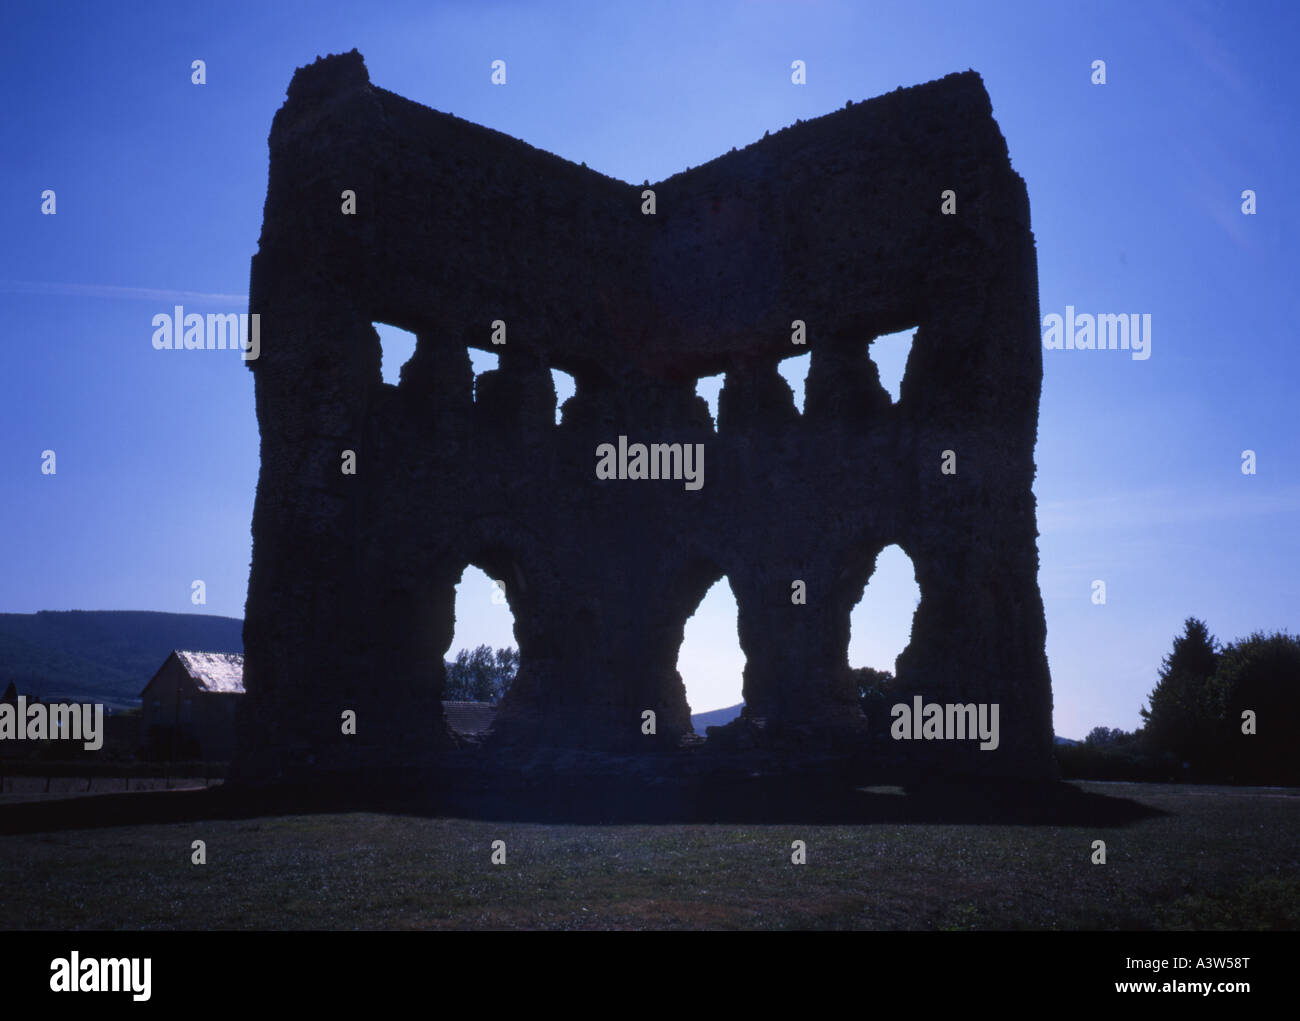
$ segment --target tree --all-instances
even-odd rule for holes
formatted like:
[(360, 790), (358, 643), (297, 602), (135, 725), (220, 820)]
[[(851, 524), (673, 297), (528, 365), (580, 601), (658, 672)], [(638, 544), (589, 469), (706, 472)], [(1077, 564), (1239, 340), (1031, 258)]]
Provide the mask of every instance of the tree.
[[(1300, 637), (1281, 632), (1269, 636), (1259, 631), (1233, 642), (1223, 650), (1214, 682), (1223, 704), (1220, 744), (1224, 771), (1237, 778), (1257, 782), (1285, 784), (1300, 783), (1300, 748), (1295, 739), (1295, 728), (1300, 722)], [(1249, 729), (1243, 714), (1254, 714)]]
[(510, 647), (496, 649), (495, 658), (495, 685), (497, 693), (496, 697), (498, 701), (508, 691), (517, 674), (520, 661), (520, 655), (518, 649)]
[(1088, 733), (1084, 740), (1086, 744), (1098, 746), (1112, 746), (1127, 743), (1134, 735), (1119, 728), (1109, 728), (1102, 726), (1098, 726)]
[(448, 700), (498, 702), (512, 684), (518, 669), (519, 661), (518, 649), (502, 647), (494, 653), (490, 646), (483, 644), (472, 650), (460, 649), (452, 662), (446, 664), (446, 681), (443, 697)]
[(1219, 664), (1219, 646), (1203, 621), (1189, 617), (1184, 624), (1184, 633), (1174, 639), (1172, 652), (1164, 658), (1157, 685), (1148, 697), (1150, 708), (1142, 707), (1140, 713), (1145, 723), (1143, 734), (1148, 745), (1157, 750), (1170, 752), (1184, 759), (1201, 761), (1210, 755), (1217, 739), (1222, 712), (1222, 700), (1213, 679)]
[(894, 692), (895, 676), (890, 672), (867, 667), (849, 669), (863, 713), (872, 719), (873, 713), (888, 712)]

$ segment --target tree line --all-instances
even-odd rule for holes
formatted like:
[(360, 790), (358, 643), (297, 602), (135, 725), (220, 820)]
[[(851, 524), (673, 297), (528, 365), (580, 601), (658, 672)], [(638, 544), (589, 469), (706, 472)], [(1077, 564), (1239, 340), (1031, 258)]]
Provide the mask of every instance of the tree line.
[(496, 703), (503, 697), (513, 682), (519, 667), (519, 652), (515, 647), (501, 648), (494, 651), (490, 646), (483, 644), (472, 650), (460, 649), (453, 660), (445, 663), (446, 677), (442, 699), (450, 701), (471, 701)]
[(1129, 772), (1135, 778), (1183, 778), (1196, 781), (1300, 785), (1300, 744), (1296, 740), (1300, 719), (1300, 637), (1284, 631), (1266, 634), (1260, 630), (1222, 646), (1202, 619), (1188, 618), (1163, 660), (1157, 682), (1140, 711), (1143, 725), (1133, 732), (1103, 727), (1094, 728), (1077, 749), (1061, 757), (1064, 763), (1086, 773)]
[[(1300, 638), (1285, 631), (1268, 634), (1258, 631), (1222, 646), (1202, 619), (1188, 618), (1161, 665), (1156, 684), (1139, 712), (1144, 724), (1133, 732), (1097, 726), (1079, 744), (1055, 746), (1063, 777), (1080, 779), (1181, 780), (1200, 782), (1300, 785)], [(903, 693), (890, 672), (861, 667), (852, 671), (861, 705), (869, 718), (879, 719)]]

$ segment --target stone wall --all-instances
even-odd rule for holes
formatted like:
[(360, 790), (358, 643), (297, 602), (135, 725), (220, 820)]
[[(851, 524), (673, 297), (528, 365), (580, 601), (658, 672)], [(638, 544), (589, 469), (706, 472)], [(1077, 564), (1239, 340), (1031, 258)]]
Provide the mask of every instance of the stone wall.
[[(356, 51), (300, 68), (273, 123), (263, 231), (252, 265), (250, 311), (261, 315), (261, 353), (253, 369), (261, 443), (237, 778), (260, 781), (435, 764), (449, 745), (439, 706), (457, 579), (469, 563), (505, 582), (522, 663), (490, 739), (503, 757), (522, 747), (663, 751), (691, 729), (676, 661), (685, 623), (713, 582), (727, 575), (738, 602), (746, 714), (714, 742), (859, 745), (961, 771), (1041, 776), (1051, 772), (1051, 701), (1031, 490), (1041, 370), (1035, 252), (1026, 197), (978, 74), (967, 72), (855, 104), (654, 184), (656, 213), (644, 215), (642, 189), (374, 87)], [(883, 547), (896, 543), (912, 558), (922, 597), (898, 681), (929, 701), (999, 703), (1000, 748), (980, 753), (972, 742), (890, 742), (889, 719), (864, 721), (847, 672), (849, 617)], [(703, 482), (597, 478), (597, 447), (632, 442), (703, 444)], [(874, 336), (917, 328), (899, 402), (892, 404), (867, 353)], [(396, 387), (381, 382), (378, 321), (416, 333), (417, 349)], [(808, 351), (812, 361), (801, 415), (777, 364)], [(577, 385), (556, 426), (552, 367), (572, 374)], [(725, 372), (716, 427), (695, 382)], [(473, 384), (469, 347), (498, 352), (500, 367)], [(342, 710), (357, 712), (357, 734), (341, 734)], [(792, 344), (792, 321), (805, 321), (807, 346)], [(957, 214), (942, 214), (940, 193), (955, 191)], [(641, 733), (645, 709), (657, 713), (656, 736)], [(492, 345), (492, 321), (506, 322), (506, 344)], [(356, 215), (341, 213), (344, 189), (356, 192)], [(343, 450), (355, 452), (356, 474), (341, 471)], [(805, 582), (806, 604), (791, 600), (794, 581)], [(955, 456), (955, 475), (941, 472), (944, 450)]]

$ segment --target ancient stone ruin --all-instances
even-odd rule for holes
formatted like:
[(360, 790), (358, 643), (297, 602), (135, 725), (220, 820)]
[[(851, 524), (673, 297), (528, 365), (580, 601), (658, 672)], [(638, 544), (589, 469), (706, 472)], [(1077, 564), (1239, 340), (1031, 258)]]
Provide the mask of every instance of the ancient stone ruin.
[[(250, 311), (261, 315), (261, 355), (252, 362), (261, 442), (237, 779), (264, 782), (433, 766), (453, 749), (439, 710), (444, 657), (453, 635), (454, 588), (467, 564), (505, 582), (522, 664), (481, 755), (503, 759), (544, 748), (688, 757), (689, 709), (675, 664), (685, 624), (710, 586), (725, 574), (738, 601), (746, 713), (705, 743), (713, 757), (765, 749), (776, 764), (811, 749), (867, 750), (873, 762), (912, 761), (951, 771), (1042, 777), (1051, 772), (1052, 722), (1031, 482), (1041, 374), (1036, 265), (1028, 202), (978, 74), (959, 73), (803, 122), (654, 185), (631, 185), (373, 86), (356, 51), (299, 68), (273, 124), (263, 230), (252, 264)], [(908, 648), (897, 664), (900, 689), (931, 704), (998, 704), (1001, 736), (994, 750), (970, 740), (892, 740), (890, 718), (864, 719), (848, 674), (849, 617), (883, 547), (897, 543), (912, 560), (922, 595)], [(900, 399), (891, 404), (867, 351), (875, 336), (916, 328)], [(396, 387), (382, 383), (376, 321), (414, 332), (419, 342)], [(648, 448), (670, 478), (639, 478), (634, 444), (677, 444), (702, 458), (683, 467), (674, 448)], [(812, 360), (801, 414), (777, 364), (808, 351)], [(716, 424), (695, 389), (698, 378), (725, 372)], [(577, 380), (557, 426), (552, 367)], [(498, 352), (500, 368), (473, 380), (468, 348)], [(342, 733), (343, 711), (356, 712), (356, 734)], [(656, 713), (656, 733), (643, 734), (644, 711)]]

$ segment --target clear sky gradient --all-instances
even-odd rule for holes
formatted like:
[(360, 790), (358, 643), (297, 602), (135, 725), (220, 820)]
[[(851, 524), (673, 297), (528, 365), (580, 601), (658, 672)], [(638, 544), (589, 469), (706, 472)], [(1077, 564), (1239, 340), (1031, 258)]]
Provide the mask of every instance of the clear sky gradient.
[[(1151, 313), (1152, 355), (1141, 362), (1120, 351), (1046, 351), (1036, 462), (1041, 571), (1058, 733), (1079, 738), (1097, 724), (1130, 728), (1184, 617), (1202, 616), (1220, 639), (1296, 625), (1300, 594), (1296, 302), (1296, 198), (1299, 8), (1289, 3), (796, 3), (693, 1), (663, 4), (209, 3), (5, 4), (0, 12), (3, 159), (0, 163), (0, 298), (3, 302), (0, 610), (145, 609), (243, 615), (250, 555), (250, 519), (258, 466), (252, 376), (233, 352), (158, 352), (150, 345), (152, 316), (182, 303), (191, 312), (243, 311), (267, 183), (267, 132), (294, 70), (319, 55), (359, 48), (375, 84), (628, 181), (659, 180), (786, 126), (895, 89), (972, 67), (982, 75), (1016, 170), (1027, 180), (1038, 250), (1041, 312)], [(719, 583), (689, 625), (680, 665), (696, 712), (739, 701), (741, 657), (729, 588)], [(906, 641), (917, 593), (907, 558), (891, 550), (854, 617), (851, 662), (889, 668)], [(511, 643), (509, 613), (467, 574), (458, 608), (457, 646)], [(494, 59), (507, 61), (507, 85), (489, 83)], [(207, 84), (191, 84), (192, 60), (206, 61)], [(56, 191), (57, 214), (41, 215), (43, 190)], [(1257, 192), (1257, 214), (1242, 214), (1242, 190)], [(206, 582), (207, 604), (191, 604), (192, 580)], [(790, 65), (805, 60), (807, 85), (791, 84)], [(56, 451), (57, 475), (40, 473), (45, 449)], [(1244, 449), (1256, 451), (1257, 475), (1241, 473)], [(1091, 84), (1093, 60), (1106, 61), (1106, 85)], [(1094, 579), (1106, 582), (1106, 605), (1092, 602)]]

